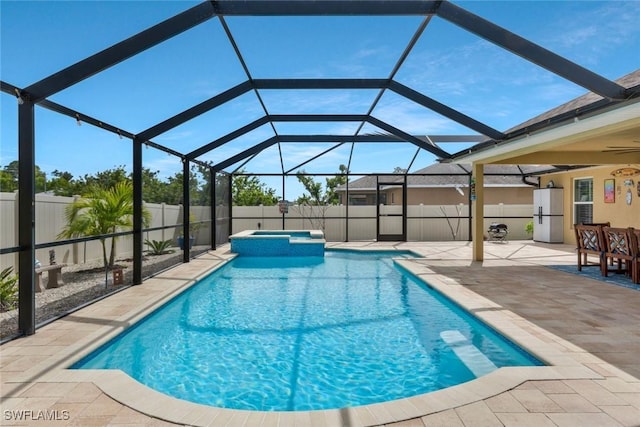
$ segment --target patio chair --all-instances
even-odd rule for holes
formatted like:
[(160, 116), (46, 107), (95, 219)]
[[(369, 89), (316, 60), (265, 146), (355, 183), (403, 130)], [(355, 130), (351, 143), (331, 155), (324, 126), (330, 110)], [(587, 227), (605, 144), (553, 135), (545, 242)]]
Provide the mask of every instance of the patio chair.
[[(582, 267), (593, 266), (599, 266), (602, 275), (605, 275), (606, 265), (606, 257), (605, 259), (606, 246), (601, 225), (589, 225), (575, 224), (574, 229), (577, 247), (577, 263), (578, 271), (582, 271)], [(588, 255), (594, 255), (598, 257), (598, 263), (590, 263), (588, 259)]]
[(633, 283), (640, 284), (640, 229), (630, 228), (631, 246), (631, 251), (633, 258), (631, 262), (632, 278)]
[(508, 233), (508, 228), (506, 224), (498, 223), (492, 223), (489, 227), (488, 232), (490, 242), (491, 241), (505, 241)]
[(631, 265), (635, 255), (632, 254), (631, 242), (635, 237), (631, 238), (632, 229), (628, 228), (605, 227), (602, 228), (604, 239), (606, 246), (605, 259), (611, 259), (617, 267), (615, 270), (611, 270), (605, 266), (604, 271), (604, 276), (607, 276), (609, 271), (615, 271), (617, 273), (624, 273), (631, 277), (632, 273)]
[(595, 226), (610, 226), (610, 222), (594, 223), (584, 223), (584, 222), (580, 224), (582, 225)]
[[(588, 223), (584, 222), (580, 224), (582, 225), (595, 226), (599, 226), (603, 227), (605, 226), (609, 227), (611, 225), (610, 222), (606, 221), (608, 222), (603, 222), (599, 223), (595, 222), (591, 223)], [(613, 260), (609, 260), (610, 265), (614, 266), (613, 265)]]

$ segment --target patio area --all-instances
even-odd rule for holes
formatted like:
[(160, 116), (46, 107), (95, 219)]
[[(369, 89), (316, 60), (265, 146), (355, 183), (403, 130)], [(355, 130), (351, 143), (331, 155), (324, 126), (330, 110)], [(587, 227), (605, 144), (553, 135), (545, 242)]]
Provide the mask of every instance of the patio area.
[(550, 265), (574, 265), (576, 260), (573, 245), (546, 245), (524, 240), (505, 243), (486, 243), (483, 263), (472, 262), (472, 248), (469, 242), (389, 243), (354, 242), (327, 245), (365, 249), (411, 249), (425, 258), (402, 261), (403, 265), (498, 330), (548, 362), (551, 366), (528, 368), (504, 368), (477, 380), (444, 390), (393, 402), (339, 410), (289, 413), (239, 411), (213, 408), (169, 398), (145, 387), (119, 372), (103, 371), (70, 371), (65, 368), (187, 287), (230, 256), (225, 246), (74, 313), (39, 329), (35, 335), (15, 340), (0, 347), (0, 366), (2, 393), (2, 425), (56, 425), (109, 426), (126, 425), (273, 426), (296, 425), (356, 426), (363, 425), (425, 426), (640, 426), (640, 292), (546, 267)]

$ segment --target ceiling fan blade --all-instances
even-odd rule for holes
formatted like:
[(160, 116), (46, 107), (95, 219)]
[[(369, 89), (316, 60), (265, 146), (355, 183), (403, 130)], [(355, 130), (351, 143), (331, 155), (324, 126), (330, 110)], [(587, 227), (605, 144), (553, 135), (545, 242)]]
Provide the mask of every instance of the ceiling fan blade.
[(626, 154), (640, 152), (640, 149), (633, 149), (629, 148), (631, 149), (605, 150), (601, 151), (604, 152), (610, 152), (616, 154)]

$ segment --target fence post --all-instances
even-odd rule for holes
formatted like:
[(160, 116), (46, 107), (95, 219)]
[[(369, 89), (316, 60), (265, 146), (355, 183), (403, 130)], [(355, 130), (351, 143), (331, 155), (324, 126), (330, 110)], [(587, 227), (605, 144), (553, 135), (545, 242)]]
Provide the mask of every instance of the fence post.
[[(14, 246), (18, 246), (19, 238), (19, 228), (17, 225), (20, 217), (18, 199), (19, 201), (19, 190), (15, 190), (13, 194), (14, 194), (13, 204), (14, 208), (14, 228), (15, 242)], [(14, 253), (14, 266), (19, 266), (19, 257), (20, 251)], [(14, 272), (18, 269), (14, 268)]]
[(163, 227), (161, 231), (161, 240), (163, 241), (167, 240), (166, 237), (166, 231), (164, 228), (166, 224), (165, 219), (165, 206), (166, 206), (165, 202), (162, 202), (160, 208), (161, 206), (161, 226)]

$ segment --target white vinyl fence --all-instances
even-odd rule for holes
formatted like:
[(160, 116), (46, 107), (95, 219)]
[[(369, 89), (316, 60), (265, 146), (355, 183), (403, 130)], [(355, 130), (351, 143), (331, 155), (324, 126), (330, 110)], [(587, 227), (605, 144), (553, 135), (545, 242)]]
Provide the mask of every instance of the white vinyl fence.
[[(35, 211), (35, 222), (36, 244), (48, 243), (64, 239), (57, 239), (57, 235), (62, 231), (66, 224), (65, 217), (65, 207), (75, 199), (71, 197), (52, 196), (39, 194), (36, 196)], [(36, 258), (46, 265), (49, 264), (49, 250), (54, 249), (57, 263), (75, 264), (89, 262), (102, 259), (102, 247), (98, 239), (93, 241), (62, 245), (51, 248), (40, 249), (36, 250)], [(0, 193), (0, 248), (8, 248), (18, 246), (17, 198), (19, 193)], [(182, 223), (182, 205), (172, 205), (145, 203), (145, 207), (150, 211), (152, 218), (149, 228), (168, 226), (175, 226)], [(182, 226), (145, 232), (143, 238), (147, 240), (172, 240), (176, 246), (175, 240), (181, 234)], [(116, 250), (117, 258), (132, 257), (132, 236), (117, 237)], [(210, 222), (204, 222), (194, 234), (197, 245), (210, 245)], [(210, 221), (210, 208), (205, 206), (191, 206), (192, 221)], [(0, 269), (18, 265), (17, 253), (0, 255)], [(107, 244), (110, 248), (111, 240), (107, 238)]]
[[(347, 233), (347, 206), (332, 206), (324, 208), (315, 208), (311, 211), (309, 207), (293, 206), (289, 207), (288, 212), (284, 216), (280, 214), (278, 206), (233, 207), (232, 234), (249, 229), (322, 229), (323, 222), (326, 241), (345, 241), (372, 240), (376, 239), (376, 206), (348, 206), (348, 237)], [(438, 241), (467, 240), (469, 235), (469, 207), (465, 205), (413, 205), (407, 207), (407, 241)], [(531, 220), (533, 209), (532, 204), (502, 205), (485, 205), (484, 229), (487, 230), (492, 221), (507, 224), (509, 231), (508, 239), (519, 240), (530, 239), (525, 230), (525, 224)], [(380, 208), (395, 212), (400, 207), (394, 206), (384, 206)], [(395, 224), (389, 223), (387, 233), (394, 233)]]
[[(233, 206), (232, 234), (249, 229), (324, 229), (327, 241), (376, 240), (376, 206), (348, 206), (332, 206), (320, 208), (294, 206), (289, 206), (288, 213), (281, 215), (278, 206)], [(469, 235), (469, 207), (465, 205), (415, 205), (407, 207), (407, 241), (436, 241), (467, 240)], [(36, 195), (36, 244), (54, 242), (65, 225), (64, 209), (74, 198), (67, 197)], [(485, 205), (485, 231), (494, 222), (506, 223), (509, 229), (509, 239), (517, 240), (531, 238), (525, 231), (525, 224), (530, 220), (533, 209), (532, 205), (500, 205)], [(17, 193), (0, 193), (0, 248), (17, 247)], [(57, 262), (71, 264), (89, 262), (103, 258), (100, 241), (91, 241), (54, 247)], [(182, 206), (146, 203), (145, 207), (152, 213), (152, 221), (148, 228), (178, 225), (182, 223)], [(210, 208), (206, 206), (191, 206), (194, 221), (207, 221), (194, 233), (197, 245), (210, 245)], [(144, 232), (144, 240), (174, 240), (181, 234), (181, 227)], [(132, 257), (132, 236), (118, 237), (117, 258)], [(17, 264), (17, 253), (0, 255), (0, 269)], [(49, 248), (36, 250), (36, 258), (48, 265)], [(398, 206), (380, 206), (384, 210), (397, 210)], [(387, 231), (393, 233), (396, 226), (390, 221)]]

